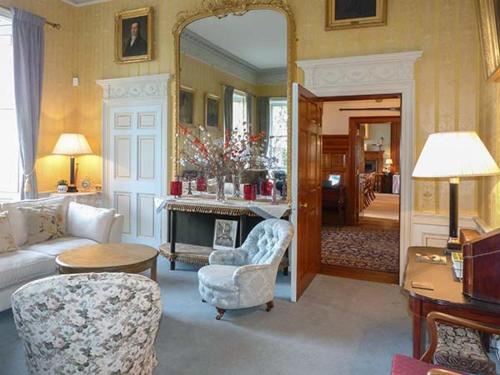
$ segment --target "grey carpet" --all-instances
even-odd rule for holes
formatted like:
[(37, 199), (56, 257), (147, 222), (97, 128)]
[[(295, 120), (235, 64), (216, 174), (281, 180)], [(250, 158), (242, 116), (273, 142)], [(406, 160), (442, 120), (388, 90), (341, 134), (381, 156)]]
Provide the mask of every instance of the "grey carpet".
[[(156, 345), (159, 363), (156, 374), (167, 375), (213, 375), (264, 375), (297, 374), (318, 375), (333, 374), (346, 375), (373, 374), (390, 374), (391, 357), (395, 353), (409, 354), (411, 350), (411, 323), (406, 307), (406, 300), (397, 286), (323, 276), (318, 276), (298, 303), (289, 302), (289, 277), (278, 276), (276, 307), (268, 314), (261, 308), (227, 312), (223, 321), (215, 321), (215, 309), (201, 302), (197, 289), (197, 274), (192, 271), (169, 271), (166, 262), (162, 260), (159, 265), (159, 283), (162, 289), (164, 312)], [(10, 310), (0, 313), (0, 375), (26, 375), (23, 350), (15, 329)]]

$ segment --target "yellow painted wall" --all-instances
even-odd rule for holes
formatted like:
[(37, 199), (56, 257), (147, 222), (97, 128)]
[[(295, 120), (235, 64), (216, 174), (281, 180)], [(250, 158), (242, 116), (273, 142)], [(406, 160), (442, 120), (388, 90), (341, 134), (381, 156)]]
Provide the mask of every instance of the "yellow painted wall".
[(38, 148), (38, 160), (36, 165), (39, 191), (45, 191), (54, 190), (58, 179), (69, 179), (69, 158), (51, 155), (52, 148), (55, 144), (60, 133), (73, 130), (78, 121), (78, 114), (76, 108), (76, 96), (71, 81), (73, 73), (77, 71), (75, 57), (75, 30), (74, 26), (77, 21), (78, 10), (74, 7), (57, 0), (0, 0), (0, 5), (6, 7), (15, 6), (42, 16), (47, 19), (61, 24), (61, 31), (46, 26), (44, 81), (41, 113), (40, 134)]
[[(388, 25), (381, 27), (332, 31), (324, 31), (325, 0), (289, 0), (297, 22), (297, 60), (417, 50), (423, 50), (423, 56), (416, 66), (416, 155), (420, 151), (428, 134), (437, 131), (461, 129), (479, 129), (479, 96), (481, 84), (479, 42), (473, 0), (400, 0), (388, 2)], [(94, 82), (99, 79), (161, 73), (174, 73), (174, 55), (172, 30), (178, 11), (192, 9), (201, 4), (201, 0), (116, 0), (75, 9), (77, 22), (74, 26), (76, 51), (74, 59), (82, 84), (77, 90), (77, 122), (72, 122), (74, 130), (85, 133), (96, 153), (100, 153), (101, 129), (101, 89)], [(155, 8), (155, 59), (150, 62), (120, 65), (114, 63), (114, 16), (117, 11), (149, 5)], [(433, 213), (446, 213), (448, 202), (448, 187), (446, 182), (423, 181), (415, 184), (415, 210)], [(464, 181), (461, 185), (461, 214), (475, 214), (479, 209), (477, 181)], [(10, 0), (32, 4), (43, 3), (45, 8), (54, 7), (55, 0)], [(99, 180), (101, 172), (99, 162), (87, 170), (95, 180)]]
[[(416, 153), (421, 149), (428, 134), (440, 130), (467, 129), (478, 129), (479, 108), (478, 101), (480, 80), (479, 47), (473, 0), (410, 0), (388, 1), (388, 25), (384, 27), (331, 31), (324, 31), (325, 0), (290, 0), (297, 22), (297, 56), (299, 60), (415, 50), (423, 50), (423, 56), (416, 66), (416, 89), (417, 99), (416, 122)], [(82, 114), (81, 126), (88, 129), (94, 143), (100, 139), (100, 90), (94, 83), (96, 79), (168, 72), (174, 72), (174, 58), (172, 30), (178, 11), (193, 8), (202, 2), (193, 0), (128, 0), (107, 2), (80, 8), (78, 58), (80, 76), (85, 83), (81, 86), (80, 107)], [(124, 65), (118, 65), (113, 62), (113, 18), (116, 11), (147, 5), (155, 6), (156, 59), (152, 62)], [(446, 182), (424, 181), (415, 184), (415, 210), (427, 212), (446, 212), (448, 201), (448, 187)], [(477, 182), (465, 180), (461, 187), (461, 214), (475, 214), (478, 209)]]
[[(481, 110), (480, 113), (480, 126), (479, 135), (499, 165), (500, 163), (500, 84), (487, 82), (483, 79), (481, 84), (480, 101)], [(486, 177), (481, 179), (479, 187), (479, 216), (483, 219), (486, 224), (492, 228), (496, 228), (500, 227), (500, 178), (494, 177)]]

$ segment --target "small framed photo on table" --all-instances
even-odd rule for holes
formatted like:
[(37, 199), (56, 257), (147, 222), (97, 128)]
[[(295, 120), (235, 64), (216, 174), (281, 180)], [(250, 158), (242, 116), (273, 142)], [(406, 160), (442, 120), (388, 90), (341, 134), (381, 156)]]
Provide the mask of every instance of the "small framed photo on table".
[(146, 61), (152, 60), (153, 56), (153, 7), (144, 7), (139, 9), (124, 11), (117, 13), (115, 17), (115, 61), (119, 63), (128, 63)]
[(215, 226), (214, 235), (213, 248), (217, 250), (230, 250), (235, 248), (237, 233), (238, 221), (230, 220), (224, 220), (216, 219)]

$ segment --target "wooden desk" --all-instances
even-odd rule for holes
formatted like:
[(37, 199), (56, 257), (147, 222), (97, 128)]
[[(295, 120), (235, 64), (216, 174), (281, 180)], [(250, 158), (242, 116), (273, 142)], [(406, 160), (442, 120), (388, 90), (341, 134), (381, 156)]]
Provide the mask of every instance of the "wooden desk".
[[(409, 293), (409, 306), (413, 316), (413, 358), (420, 358), (424, 352), (426, 331), (425, 320), (429, 312), (437, 311), (464, 318), (470, 319), (487, 324), (500, 325), (500, 304), (485, 303), (470, 298), (462, 294), (462, 283), (455, 280), (452, 268), (452, 263), (449, 257), (446, 265), (420, 263), (416, 262), (416, 253), (427, 254), (436, 254), (443, 255), (443, 248), (419, 247), (409, 247), (408, 252), (408, 260), (405, 272), (404, 285), (404, 290)], [(435, 290), (416, 289), (412, 287), (412, 281), (432, 283)]]

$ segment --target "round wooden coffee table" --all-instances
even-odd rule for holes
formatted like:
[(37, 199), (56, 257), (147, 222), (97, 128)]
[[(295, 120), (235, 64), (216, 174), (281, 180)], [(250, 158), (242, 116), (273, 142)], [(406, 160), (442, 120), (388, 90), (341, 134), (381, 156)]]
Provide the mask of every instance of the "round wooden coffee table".
[(115, 272), (138, 273), (150, 269), (150, 275), (151, 279), (156, 281), (157, 273), (157, 261), (158, 251), (151, 247), (138, 244), (114, 243), (99, 244), (82, 247), (71, 250), (57, 256), (56, 261), (60, 274), (95, 272)]

